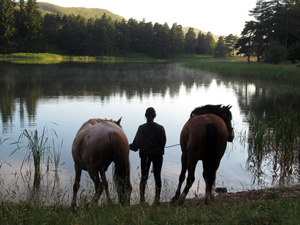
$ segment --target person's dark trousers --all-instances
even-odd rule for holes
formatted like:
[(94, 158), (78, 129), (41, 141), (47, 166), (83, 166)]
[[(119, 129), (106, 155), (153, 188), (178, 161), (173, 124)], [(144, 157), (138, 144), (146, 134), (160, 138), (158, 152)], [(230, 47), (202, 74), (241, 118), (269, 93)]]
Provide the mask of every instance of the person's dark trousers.
[(145, 188), (147, 183), (149, 171), (151, 163), (152, 161), (153, 166), (153, 170), (155, 181), (155, 202), (159, 204), (160, 199), (161, 187), (161, 172), (163, 161), (163, 156), (160, 154), (155, 154), (144, 157), (141, 158), (141, 173), (140, 192), (140, 201), (141, 203), (145, 202)]

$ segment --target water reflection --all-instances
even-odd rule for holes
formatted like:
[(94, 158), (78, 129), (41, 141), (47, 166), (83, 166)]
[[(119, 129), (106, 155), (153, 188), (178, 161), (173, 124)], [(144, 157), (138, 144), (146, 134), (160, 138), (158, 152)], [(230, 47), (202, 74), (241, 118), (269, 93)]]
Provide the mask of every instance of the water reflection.
[[(46, 123), (53, 122), (59, 125), (53, 128), (64, 142), (64, 148), (62, 152), (62, 160), (65, 164), (59, 174), (60, 182), (71, 186), (74, 174), (73, 163), (70, 151), (72, 142), (76, 132), (83, 122), (90, 118), (97, 117), (106, 117), (110, 119), (118, 119), (123, 116), (122, 125), (130, 142), (133, 138), (138, 125), (144, 122), (144, 110), (150, 105), (154, 106), (158, 112), (157, 122), (163, 124), (167, 133), (167, 145), (177, 144), (179, 140), (179, 134), (191, 111), (197, 106), (208, 104), (232, 104), (233, 124), (237, 136), (233, 144), (229, 144), (217, 174), (217, 186), (225, 186), (230, 190), (234, 191), (299, 180), (299, 145), (294, 146), (292, 154), (287, 155), (275, 148), (268, 148), (276, 142), (276, 138), (261, 144), (263, 151), (258, 150), (256, 146), (251, 145), (251, 134), (259, 135), (255, 131), (252, 118), (264, 119), (266, 126), (262, 139), (267, 140), (264, 135), (274, 131), (274, 127), (268, 124), (278, 117), (278, 107), (286, 108), (291, 107), (294, 111), (299, 112), (300, 106), (300, 95), (289, 88), (280, 87), (261, 82), (255, 83), (251, 81), (226, 79), (217, 76), (208, 72), (183, 68), (177, 64), (147, 64), (133, 65), (97, 64), (65, 63), (53, 65), (18, 65), (0, 62), (0, 114), (2, 122), (0, 127), (3, 131), (3, 137), (10, 140), (0, 145), (3, 159), (0, 175), (7, 174), (12, 170), (4, 168), (7, 162), (14, 167), (14, 171), (18, 171), (19, 165), (23, 158), (21, 154), (12, 159), (7, 156), (14, 148), (9, 144), (15, 141), (24, 128), (41, 129)], [(167, 199), (173, 195), (177, 184), (180, 171), (180, 147), (167, 149), (162, 173), (168, 186), (164, 191)], [(132, 170), (132, 179), (139, 183), (139, 161), (138, 154), (131, 153), (130, 157)], [(204, 183), (202, 177), (202, 166), (199, 162), (196, 173), (196, 181), (200, 180), (200, 192), (204, 193)], [(197, 181), (191, 193), (198, 193)], [(93, 187), (87, 177), (85, 186)], [(286, 159), (293, 155), (291, 160)], [(299, 126), (299, 121), (294, 123)]]
[(188, 93), (194, 84), (206, 85), (210, 83), (212, 78), (208, 76), (199, 76), (199, 74), (190, 70), (186, 70), (179, 66), (160, 64), (148, 65), (137, 65), (133, 66), (121, 65), (117, 66), (110, 64), (99, 64), (95, 63), (91, 64), (83, 63), (64, 63), (56, 65), (16, 65), (5, 63), (0, 63), (0, 86), (1, 94), (0, 107), (3, 123), (12, 122), (14, 111), (19, 111), (21, 120), (24, 120), (25, 110), (30, 120), (34, 120), (36, 113), (36, 108), (40, 99), (49, 98), (56, 98), (60, 96), (66, 96), (70, 99), (77, 98), (84, 96), (99, 96), (102, 101), (109, 101), (111, 97), (118, 95), (121, 97), (125, 96), (129, 100), (137, 96), (142, 100), (148, 97), (152, 94), (158, 93), (164, 97), (167, 93), (171, 98), (178, 96), (180, 85), (184, 84)]

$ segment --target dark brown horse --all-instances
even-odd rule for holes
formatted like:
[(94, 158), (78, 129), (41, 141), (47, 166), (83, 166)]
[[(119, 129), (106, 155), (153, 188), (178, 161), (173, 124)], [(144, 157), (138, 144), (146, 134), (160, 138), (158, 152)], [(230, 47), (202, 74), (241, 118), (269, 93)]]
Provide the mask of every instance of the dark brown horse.
[[(80, 186), (80, 181), (82, 170), (87, 170), (95, 185), (95, 190), (94, 201), (98, 202), (103, 190), (105, 190), (108, 199), (110, 202), (110, 195), (108, 189), (108, 184), (105, 173), (110, 164), (114, 161), (114, 180), (116, 184), (119, 200), (121, 204), (129, 204), (131, 191), (132, 189), (130, 181), (129, 145), (126, 135), (120, 125), (121, 118), (117, 121), (97, 119), (90, 119), (82, 125), (75, 138), (72, 147), (72, 153), (75, 164), (75, 180), (73, 188), (73, 193), (72, 206), (76, 207), (76, 199), (78, 190)], [(99, 173), (100, 173), (102, 181), (100, 181)]]
[[(190, 118), (183, 127), (180, 137), (180, 142), (182, 153), (181, 159), (182, 165), (181, 173), (179, 177), (179, 184), (175, 195), (171, 201), (174, 202), (183, 203), (187, 194), (195, 179), (194, 173), (198, 161), (202, 159), (203, 167), (203, 175), (206, 185), (206, 203), (209, 203), (212, 196), (212, 188), (215, 182), (216, 174), (221, 159), (225, 151), (227, 145), (227, 141), (232, 142), (234, 137), (233, 129), (231, 123), (232, 115), (230, 111), (231, 106), (211, 105), (205, 105), (207, 106), (199, 107), (192, 111)], [(186, 170), (188, 170), (188, 175), (186, 185), (181, 195), (180, 194), (182, 184), (185, 178)]]

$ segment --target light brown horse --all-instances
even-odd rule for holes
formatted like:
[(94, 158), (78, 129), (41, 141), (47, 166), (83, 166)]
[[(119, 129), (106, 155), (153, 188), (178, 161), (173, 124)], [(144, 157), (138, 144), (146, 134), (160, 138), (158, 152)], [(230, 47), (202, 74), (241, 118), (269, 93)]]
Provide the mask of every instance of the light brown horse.
[[(131, 191), (132, 189), (130, 181), (129, 145), (126, 135), (120, 125), (121, 117), (118, 121), (95, 119), (91, 119), (84, 123), (78, 132), (73, 142), (72, 149), (72, 153), (75, 164), (75, 180), (73, 188), (73, 193), (72, 206), (75, 207), (77, 194), (80, 186), (80, 181), (82, 170), (87, 170), (95, 185), (95, 190), (94, 201), (98, 202), (104, 188), (108, 199), (110, 202), (110, 195), (108, 189), (108, 184), (105, 173), (110, 164), (114, 161), (114, 181), (116, 185), (120, 204), (129, 204)], [(102, 180), (100, 181), (99, 172)]]
[[(184, 126), (181, 132), (180, 138), (180, 142), (182, 153), (181, 159), (182, 165), (181, 173), (179, 177), (179, 182), (177, 190), (172, 200), (174, 204), (177, 200), (179, 204), (183, 203), (187, 194), (195, 179), (194, 173), (198, 161), (202, 159), (203, 167), (203, 175), (206, 185), (206, 203), (209, 203), (212, 196), (212, 188), (215, 182), (216, 174), (221, 159), (225, 151), (227, 145), (227, 141), (232, 142), (234, 137), (233, 129), (231, 123), (232, 115), (230, 111), (231, 106), (211, 105), (205, 105), (207, 106), (199, 107), (192, 111), (189, 119)], [(188, 170), (188, 175), (186, 185), (181, 195), (180, 194), (182, 184), (185, 179), (186, 170)]]

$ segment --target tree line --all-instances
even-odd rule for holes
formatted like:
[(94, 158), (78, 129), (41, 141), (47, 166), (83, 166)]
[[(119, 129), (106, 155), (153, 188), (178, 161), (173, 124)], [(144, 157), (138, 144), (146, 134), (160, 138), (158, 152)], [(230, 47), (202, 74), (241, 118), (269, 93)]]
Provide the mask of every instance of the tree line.
[(133, 19), (119, 21), (105, 15), (100, 18), (85, 18), (81, 16), (52, 14), (41, 15), (36, 0), (28, 0), (25, 5), (24, 0), (0, 0), (0, 53), (27, 52), (47, 52), (74, 55), (101, 56), (109, 56), (119, 53), (138, 52), (143, 53), (159, 58), (166, 58), (182, 54), (198, 54), (213, 55), (217, 57), (222, 57), (236, 53), (248, 57), (248, 62), (251, 56), (257, 57), (257, 61), (263, 60), (267, 62), (278, 63), (284, 60), (290, 60), (294, 62), (300, 60), (300, 0), (258, 0), (254, 9), (249, 12), (256, 19), (246, 22), (240, 38), (231, 34), (225, 37), (221, 36), (216, 43), (211, 32), (205, 34), (200, 31), (197, 35), (193, 28), (189, 28), (188, 32), (184, 34), (182, 26), (175, 23), (170, 28), (167, 23), (163, 24), (140, 21)]
[[(138, 52), (148, 54), (154, 57), (163, 58), (183, 54), (206, 54), (211, 55), (215, 53), (215, 49), (218, 48), (212, 34), (209, 32), (205, 34), (200, 32), (196, 34), (193, 28), (189, 28), (188, 32), (184, 34), (182, 26), (174, 23), (170, 29), (167, 23), (163, 24), (140, 21), (133, 19), (118, 21), (111, 18), (104, 14), (101, 18), (91, 18), (87, 19), (81, 16), (70, 15), (48, 14), (42, 16), (38, 9), (38, 5), (36, 0), (28, 0), (25, 5), (24, 0), (17, 1), (9, 0), (0, 0), (0, 53), (27, 52), (49, 52), (76, 55), (84, 55), (93, 56), (112, 55), (118, 53)], [(226, 50), (222, 49), (222, 51), (229, 55), (233, 48), (233, 44), (230, 46), (230, 38), (235, 37), (231, 34), (227, 43), (225, 43)], [(221, 51), (217, 51), (218, 55)]]
[(250, 56), (255, 56), (258, 62), (262, 60), (273, 63), (279, 63), (284, 60), (290, 60), (295, 62), (300, 60), (300, 0), (274, 0), (268, 1), (262, 0), (258, 0), (254, 9), (250, 11), (250, 15), (254, 17), (256, 20), (247, 21), (236, 46), (239, 50), (238, 54), (243, 54), (247, 56), (249, 61)]

